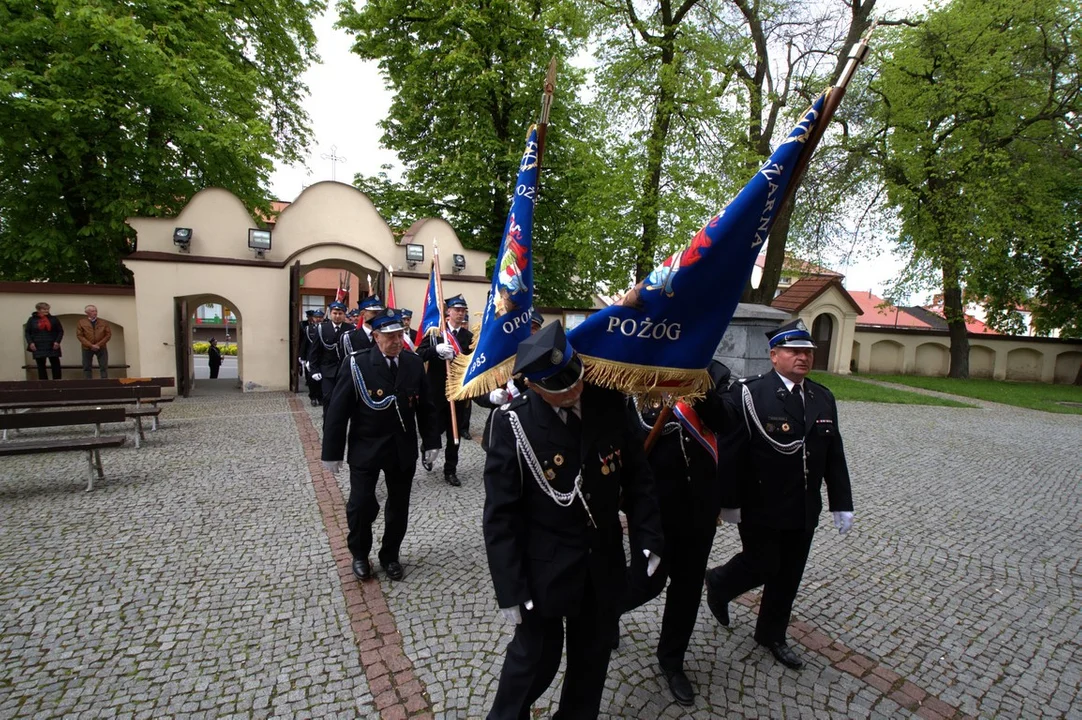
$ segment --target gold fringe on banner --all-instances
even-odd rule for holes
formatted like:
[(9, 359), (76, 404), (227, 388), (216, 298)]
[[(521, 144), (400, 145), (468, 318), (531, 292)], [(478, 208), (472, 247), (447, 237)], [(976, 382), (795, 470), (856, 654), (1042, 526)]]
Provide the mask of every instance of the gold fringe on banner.
[(597, 385), (619, 390), (629, 395), (640, 396), (661, 392), (676, 397), (692, 400), (705, 395), (712, 385), (709, 373), (706, 369), (696, 370), (685, 370), (629, 364), (584, 355), (580, 355), (584, 363), (586, 380)]
[(492, 391), (504, 387), (511, 378), (516, 355), (514, 355), (470, 381), (469, 385), (461, 386), (464, 378), (473, 357), (473, 353), (456, 356), (452, 363), (447, 379), (446, 396), (451, 399), (458, 400), (466, 400), (486, 395)]

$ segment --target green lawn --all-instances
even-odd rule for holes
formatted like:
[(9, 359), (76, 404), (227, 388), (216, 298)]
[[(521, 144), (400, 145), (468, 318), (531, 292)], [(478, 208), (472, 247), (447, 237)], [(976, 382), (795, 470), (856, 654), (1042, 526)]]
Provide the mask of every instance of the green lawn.
[(847, 376), (817, 372), (810, 375), (810, 379), (827, 387), (839, 401), (858, 401), (903, 404), (934, 405), (971, 408), (975, 406), (955, 401), (880, 386), (860, 381)]
[[(965, 380), (943, 377), (884, 375), (869, 375), (870, 378), (972, 398), (1057, 413), (1082, 414), (1082, 387), (1073, 385), (999, 381), (986, 379), (971, 379)], [(1075, 403), (1067, 406), (1060, 403)]]

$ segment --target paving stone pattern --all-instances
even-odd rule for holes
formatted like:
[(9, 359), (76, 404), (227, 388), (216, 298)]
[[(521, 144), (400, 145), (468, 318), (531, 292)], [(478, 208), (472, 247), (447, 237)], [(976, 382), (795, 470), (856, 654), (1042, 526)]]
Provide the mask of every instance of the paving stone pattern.
[[(85, 461), (77, 453), (0, 459), (0, 717), (483, 717), (490, 705), (511, 628), (498, 620), (481, 534), (483, 454), (476, 442), (464, 441), (457, 489), (418, 467), (400, 583), (385, 577), (359, 584), (348, 574), (343, 527), (328, 510), (348, 495), (348, 470), (331, 479), (315, 461), (321, 412), (277, 393), (179, 400), (163, 412), (164, 426), (139, 452), (130, 447), (102, 454), (107, 478), (90, 494), (82, 493)], [(601, 713), (606, 718), (1082, 717), (1082, 452), (1082, 419), (988, 404), (978, 409), (842, 403), (840, 413), (856, 498), (857, 527), (842, 539), (823, 515), (789, 632), (808, 665), (799, 673), (781, 667), (753, 641), (755, 592), (732, 604), (733, 628), (719, 628), (703, 604), (686, 665), (699, 694), (693, 709), (673, 704), (654, 660), (662, 598), (624, 617), (622, 645), (613, 655)], [(739, 549), (735, 527), (720, 527), (711, 562), (722, 562)], [(548, 717), (557, 706), (560, 676), (535, 707), (534, 717)], [(479, 438), (486, 412), (475, 407), (472, 432)]]

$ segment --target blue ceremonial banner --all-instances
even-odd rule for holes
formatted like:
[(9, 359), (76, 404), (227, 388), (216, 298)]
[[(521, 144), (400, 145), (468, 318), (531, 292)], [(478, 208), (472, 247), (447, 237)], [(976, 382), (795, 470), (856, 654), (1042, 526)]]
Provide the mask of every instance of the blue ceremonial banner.
[(530, 335), (530, 312), (533, 302), (532, 228), (539, 170), (538, 157), (538, 128), (534, 124), (529, 129), (509, 212), (476, 345), (473, 354), (455, 357), (449, 384), (457, 387), (456, 399), (465, 399), (481, 395), (502, 386), (509, 380), (518, 344)]
[(705, 370), (724, 334), (752, 272), (754, 261), (767, 237), (800, 156), (805, 151), (810, 133), (820, 118), (827, 92), (819, 97), (798, 124), (738, 195), (697, 233), (686, 248), (668, 258), (617, 303), (594, 314), (567, 334), (571, 344), (584, 360), (587, 380), (635, 395), (659, 389), (676, 395), (700, 394), (709, 387), (709, 376)]
[(440, 309), (437, 297), (436, 270), (437, 257), (433, 261), (428, 284), (421, 312), (421, 321), (417, 331), (415, 342), (419, 346), (426, 335), (432, 332), (440, 332)]

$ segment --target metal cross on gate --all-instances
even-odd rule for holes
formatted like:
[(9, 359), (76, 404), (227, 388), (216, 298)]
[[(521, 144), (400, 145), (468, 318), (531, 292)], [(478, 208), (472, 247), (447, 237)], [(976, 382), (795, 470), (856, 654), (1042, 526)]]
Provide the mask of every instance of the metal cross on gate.
[(340, 162), (344, 163), (348, 159), (343, 156), (338, 155), (336, 145), (332, 145), (329, 154), (321, 154), (321, 159), (330, 160), (332, 165), (332, 181), (336, 180), (336, 164)]

